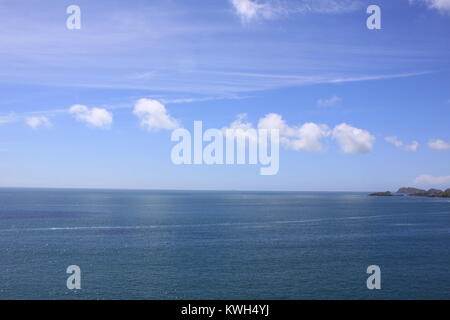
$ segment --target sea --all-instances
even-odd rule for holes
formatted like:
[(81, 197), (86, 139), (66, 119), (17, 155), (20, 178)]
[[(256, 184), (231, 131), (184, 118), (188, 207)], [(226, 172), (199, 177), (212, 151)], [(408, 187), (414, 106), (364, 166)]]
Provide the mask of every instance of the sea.
[[(2, 188), (0, 192), (0, 299), (255, 299), (450, 299), (450, 199), (401, 196), (371, 198), (365, 193), (341, 192), (276, 192), (100, 190), (64, 189), (18, 189)], [(374, 265), (380, 268), (380, 289), (367, 289), (368, 267)], [(80, 268), (80, 289), (69, 289), (67, 268), (74, 265)]]

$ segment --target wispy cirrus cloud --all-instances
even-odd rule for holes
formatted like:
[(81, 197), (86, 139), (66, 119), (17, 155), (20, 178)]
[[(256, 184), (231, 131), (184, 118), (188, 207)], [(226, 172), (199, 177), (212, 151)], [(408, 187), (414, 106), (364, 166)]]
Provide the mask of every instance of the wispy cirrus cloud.
[(337, 14), (351, 12), (361, 8), (363, 4), (362, 1), (356, 0), (303, 0), (296, 2), (291, 2), (287, 1), (284, 3), (291, 3), (291, 7), (287, 10), (293, 13), (305, 13), (309, 12), (313, 13), (332, 14)]
[(339, 97), (335, 95), (329, 98), (322, 98), (317, 100), (316, 102), (317, 106), (322, 107), (327, 107), (339, 105), (342, 101), (342, 98)]
[[(68, 88), (111, 89), (198, 94), (206, 96), (231, 94), (313, 84), (353, 82), (407, 77), (422, 74), (416, 70), (429, 70), (433, 67), (423, 62), (424, 53), (404, 47), (383, 47), (367, 46), (366, 41), (359, 42), (359, 37), (342, 39), (335, 30), (327, 30), (328, 25), (317, 22), (311, 30), (320, 33), (330, 33), (330, 39), (340, 39), (336, 42), (315, 40), (323, 38), (301, 36), (295, 41), (288, 41), (269, 26), (246, 30), (238, 23), (230, 23), (230, 8), (244, 20), (253, 21), (276, 18), (294, 14), (319, 13), (328, 14), (352, 11), (361, 5), (360, 1), (340, 0), (229, 0), (214, 4), (214, 9), (203, 12), (199, 9), (167, 2), (140, 2), (103, 11), (93, 5), (84, 7), (99, 18), (89, 23), (89, 31), (69, 32), (59, 26), (59, 20), (50, 18), (60, 14), (57, 8), (49, 5), (43, 10), (30, 11), (25, 20), (20, 14), (22, 7), (18, 4), (12, 4), (0, 13), (0, 27), (6, 31), (0, 33), (0, 59), (5, 63), (0, 73), (0, 82), (15, 84), (40, 85)], [(308, 24), (299, 20), (299, 28), (309, 28)], [(197, 15), (199, 11), (208, 18), (199, 20)], [(430, 54), (426, 52), (427, 61), (431, 61)], [(192, 41), (201, 37), (202, 41)]]
[(329, 14), (333, 14), (349, 12), (356, 10), (361, 6), (361, 2), (357, 0), (301, 0), (297, 1), (279, 0), (229, 0), (235, 11), (243, 23), (248, 23), (254, 21), (275, 19), (283, 16), (287, 16), (293, 14), (316, 13)]
[(419, 146), (419, 143), (416, 141), (414, 141), (410, 144), (406, 144), (395, 136), (389, 136), (385, 138), (385, 141), (395, 146), (396, 147), (401, 150), (408, 151), (416, 152)]
[(450, 176), (435, 176), (424, 174), (419, 176), (413, 182), (417, 185), (428, 185), (435, 186), (444, 185), (450, 183)]
[(0, 125), (8, 123), (16, 122), (18, 119), (17, 115), (13, 113), (9, 114), (0, 116)]
[(433, 73), (433, 71), (419, 71), (421, 72), (401, 73), (388, 74), (372, 75), (366, 75), (351, 77), (336, 78), (328, 80), (327, 82), (332, 83), (358, 82), (363, 81), (383, 80), (388, 79), (404, 78), (411, 77), (419, 76)]
[(409, 0), (410, 4), (425, 4), (428, 8), (433, 9), (435, 9), (442, 13), (450, 14), (450, 0)]

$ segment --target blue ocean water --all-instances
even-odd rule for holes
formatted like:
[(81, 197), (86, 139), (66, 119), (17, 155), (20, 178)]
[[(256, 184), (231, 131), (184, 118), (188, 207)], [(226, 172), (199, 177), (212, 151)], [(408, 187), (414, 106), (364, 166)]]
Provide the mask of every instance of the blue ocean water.
[[(48, 189), (0, 189), (0, 299), (417, 299), (450, 299), (450, 200), (410, 197), (369, 197), (363, 193), (172, 191), (52, 190)], [(81, 290), (69, 291), (66, 286), (66, 267), (77, 264), (82, 270)], [(381, 268), (382, 290), (366, 289), (366, 267), (376, 264)]]

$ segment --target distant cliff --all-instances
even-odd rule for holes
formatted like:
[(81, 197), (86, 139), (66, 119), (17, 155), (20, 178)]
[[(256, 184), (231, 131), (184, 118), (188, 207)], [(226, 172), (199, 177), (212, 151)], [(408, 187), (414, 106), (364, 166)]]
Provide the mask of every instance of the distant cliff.
[(398, 189), (397, 193), (400, 193), (410, 195), (420, 193), (424, 193), (427, 191), (425, 190), (409, 187), (403, 187)]
[(439, 197), (450, 198), (450, 188), (449, 188), (444, 191), (437, 189), (433, 189), (426, 190), (409, 187), (403, 187), (399, 189), (398, 189), (396, 193), (392, 193), (388, 191), (384, 192), (377, 192), (369, 194), (371, 196), (389, 196), (398, 195), (403, 196), (401, 195), (411, 196), (434, 197)]

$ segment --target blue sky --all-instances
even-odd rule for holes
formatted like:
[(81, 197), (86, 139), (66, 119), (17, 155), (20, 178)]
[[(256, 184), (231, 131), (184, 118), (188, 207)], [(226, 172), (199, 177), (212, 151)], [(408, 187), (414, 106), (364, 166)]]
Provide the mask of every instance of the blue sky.
[[(450, 0), (343, 1), (231, 0), (175, 1), (10, 1), (0, 0), (0, 186), (180, 189), (295, 190), (350, 190), (355, 191), (392, 190), (402, 186), (450, 188), (450, 43), (448, 35), (450, 27)], [(174, 144), (170, 139), (171, 130), (177, 125), (191, 130), (194, 120), (202, 120), (205, 127), (218, 128), (229, 126), (241, 114), (248, 115), (242, 121), (255, 126), (269, 114), (279, 115), (289, 129), (297, 130), (307, 122), (328, 127), (323, 137), (296, 136), (303, 147), (281, 147), (279, 173), (274, 176), (260, 176), (258, 166), (175, 166), (170, 159), (170, 152)], [(160, 102), (164, 107), (150, 126), (132, 112), (139, 98)], [(81, 30), (66, 29), (66, 8), (73, 3), (81, 7)], [(375, 3), (381, 7), (382, 30), (368, 30), (366, 7)]]

